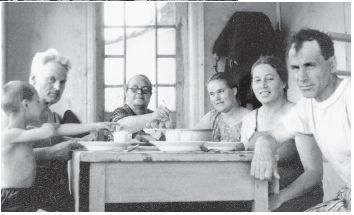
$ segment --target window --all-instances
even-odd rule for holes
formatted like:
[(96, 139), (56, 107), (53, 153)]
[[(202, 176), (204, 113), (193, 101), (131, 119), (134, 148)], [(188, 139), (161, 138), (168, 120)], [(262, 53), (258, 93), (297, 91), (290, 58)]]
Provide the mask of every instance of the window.
[(104, 64), (105, 120), (108, 120), (112, 113), (116, 108), (124, 105), (125, 101), (125, 83), (133, 76), (137, 74), (144, 74), (149, 78), (153, 86), (152, 95), (148, 108), (154, 110), (157, 106), (166, 104), (167, 108), (174, 112), (178, 111), (178, 105), (176, 105), (176, 99), (178, 91), (176, 71), (181, 65), (175, 65), (179, 55), (176, 43), (176, 37), (178, 29), (176, 22), (176, 4), (173, 2), (139, 2), (138, 6), (136, 2), (106, 2), (103, 4), (104, 40)]
[(351, 49), (350, 45), (351, 41), (351, 35), (349, 34), (337, 33), (333, 32), (329, 32), (329, 34), (332, 38), (334, 43), (335, 54), (337, 61), (337, 70), (336, 72), (340, 77), (351, 76), (351, 70), (350, 72), (351, 64), (351, 60), (350, 62), (351, 56), (350, 57)]

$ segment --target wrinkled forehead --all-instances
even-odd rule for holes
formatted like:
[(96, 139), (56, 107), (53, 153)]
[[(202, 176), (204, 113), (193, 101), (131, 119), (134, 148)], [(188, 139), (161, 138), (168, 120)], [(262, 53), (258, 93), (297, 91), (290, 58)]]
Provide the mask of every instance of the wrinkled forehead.
[(289, 55), (289, 58), (292, 58), (296, 56), (297, 52), (296, 47), (295, 49), (295, 44), (293, 43), (290, 48), (288, 55)]
[(324, 57), (321, 55), (321, 51), (318, 43), (316, 43), (318, 42), (314, 40), (312, 41), (304, 41), (301, 46), (297, 47), (296, 47), (295, 43), (292, 44), (289, 50), (289, 59), (300, 58), (304, 57), (309, 58), (316, 58), (321, 56)]
[(148, 80), (144, 77), (140, 76), (136, 76), (136, 77), (131, 78), (128, 83), (127, 86), (129, 87), (136, 86), (141, 87), (148, 86), (146, 87), (151, 87), (151, 85), (149, 81), (150, 80)]
[(55, 77), (60, 80), (66, 80), (68, 71), (67, 70), (64, 66), (57, 62), (53, 61), (50, 61), (48, 62), (42, 66), (40, 70), (36, 75), (44, 78), (49, 77)]

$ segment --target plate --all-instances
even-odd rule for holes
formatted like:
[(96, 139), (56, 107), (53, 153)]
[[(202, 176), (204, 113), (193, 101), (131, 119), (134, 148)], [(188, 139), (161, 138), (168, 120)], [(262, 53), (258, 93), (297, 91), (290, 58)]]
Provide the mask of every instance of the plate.
[(157, 147), (160, 151), (172, 152), (179, 151), (179, 152), (184, 151), (196, 151), (200, 150), (200, 146), (206, 143), (206, 141), (178, 141), (174, 142), (162, 141), (150, 141), (150, 143), (151, 143)]
[(115, 142), (94, 141), (79, 141), (77, 142), (84, 146), (85, 146), (86, 149), (90, 151), (97, 151), (116, 150), (125, 150), (128, 146), (132, 144), (131, 142), (125, 142), (121, 143)]
[(167, 131), (172, 129), (143, 129), (143, 131), (147, 134), (151, 135), (157, 132), (161, 132), (161, 133), (165, 134), (166, 130)]
[(163, 133), (165, 136), (165, 140), (168, 141), (196, 141), (212, 141), (212, 129), (144, 129), (144, 131), (148, 134), (152, 135), (152, 136), (159, 133)]
[[(149, 151), (161, 151), (155, 146), (140, 146), (136, 148), (136, 150), (135, 148), (133, 152), (136, 151), (134, 152)], [(128, 149), (131, 147), (126, 148)]]
[(223, 151), (230, 151), (234, 150), (239, 151), (243, 151), (245, 150), (242, 142), (208, 142), (204, 144), (204, 146), (210, 149), (215, 149)]
[(209, 132), (214, 130), (210, 129), (161, 129), (155, 128), (157, 129), (143, 129), (144, 131), (145, 132), (149, 134), (160, 131), (161, 132), (165, 133), (167, 131), (189, 131), (204, 132)]

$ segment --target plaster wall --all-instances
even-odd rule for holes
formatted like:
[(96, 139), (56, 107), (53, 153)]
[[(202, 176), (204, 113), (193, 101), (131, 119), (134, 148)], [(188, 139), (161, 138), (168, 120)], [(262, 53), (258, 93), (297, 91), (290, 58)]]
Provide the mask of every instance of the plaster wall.
[[(350, 21), (350, 9), (351, 3), (342, 3), (281, 3), (281, 22), (282, 30), (286, 34), (285, 39), (289, 40), (291, 36), (302, 28), (306, 27), (316, 29), (323, 31), (341, 33), (346, 33), (350, 34), (351, 30)], [(295, 75), (290, 72), (289, 77), (289, 87), (288, 96), (289, 100), (295, 102), (299, 101), (302, 97), (301, 93), (296, 85), (293, 76)]]
[(87, 55), (86, 46), (87, 48), (86, 35), (87, 30), (86, 23), (86, 4), (78, 3), (33, 3), (5, 3), (6, 16), (5, 55), (5, 81), (18, 80), (28, 81), (33, 56), (38, 52), (43, 52), (49, 48), (53, 48), (57, 49), (59, 53), (70, 58), (72, 62), (72, 68), (68, 74), (68, 79), (65, 90), (60, 101), (56, 104), (52, 105), (51, 109), (61, 115), (68, 109), (71, 109), (81, 120), (85, 121), (87, 88), (90, 84), (86, 83), (87, 69)]

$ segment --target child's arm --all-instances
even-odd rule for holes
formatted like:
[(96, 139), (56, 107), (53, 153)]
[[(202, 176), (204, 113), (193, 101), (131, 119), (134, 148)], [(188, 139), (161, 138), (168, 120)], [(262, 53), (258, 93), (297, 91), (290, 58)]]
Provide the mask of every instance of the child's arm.
[(98, 122), (100, 123), (80, 124), (63, 124), (58, 127), (55, 132), (54, 136), (74, 135), (92, 131), (109, 130), (115, 129), (114, 128), (114, 126), (118, 126), (120, 124), (116, 122)]
[(2, 136), (3, 140), (3, 141), (10, 142), (28, 142), (30, 143), (37, 140), (49, 138), (55, 134), (55, 129), (61, 124), (44, 123), (40, 128), (36, 128), (28, 130), (26, 130), (18, 128), (12, 128), (4, 131)]
[(97, 137), (97, 134), (96, 133), (92, 133), (91, 131), (91, 133), (85, 136), (81, 137), (74, 137), (66, 136), (62, 136), (63, 139), (67, 141), (71, 140), (74, 141), (95, 141)]

